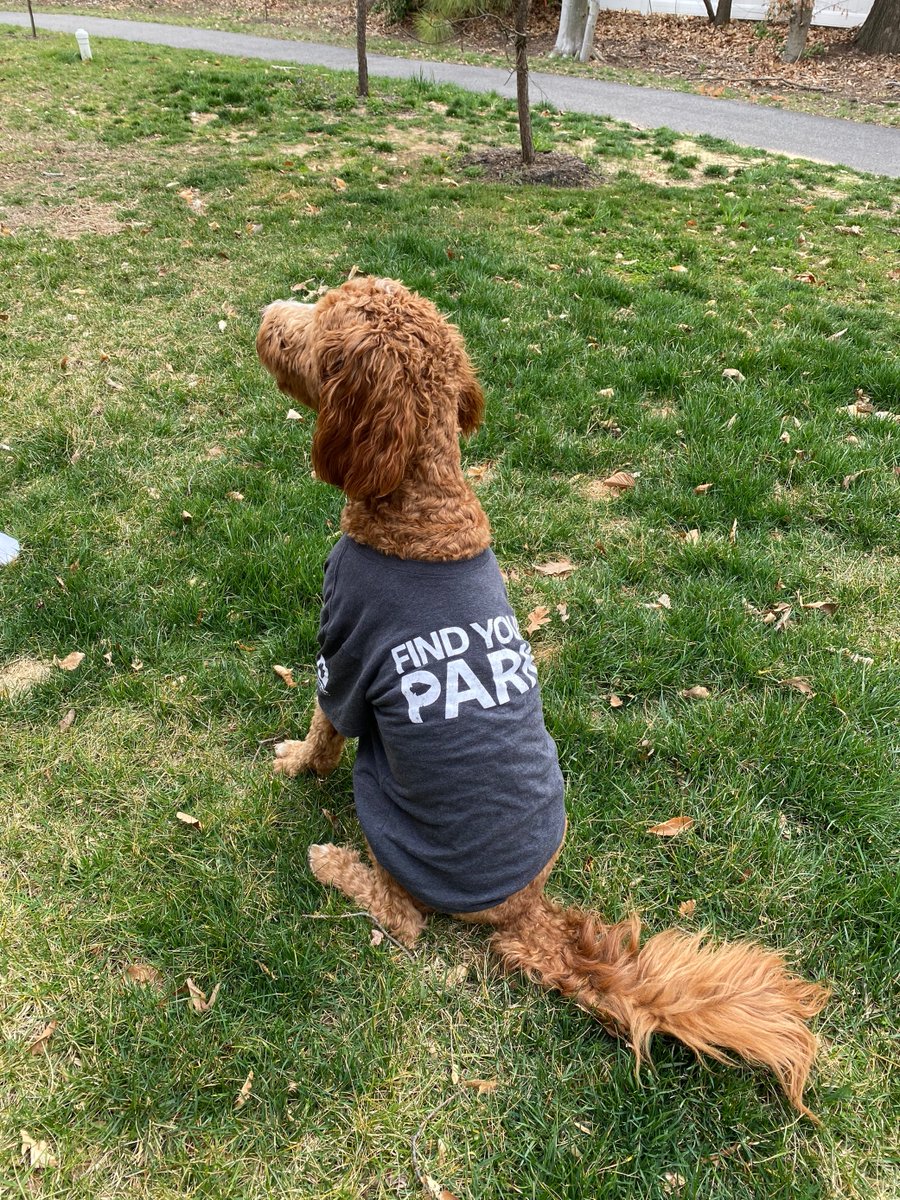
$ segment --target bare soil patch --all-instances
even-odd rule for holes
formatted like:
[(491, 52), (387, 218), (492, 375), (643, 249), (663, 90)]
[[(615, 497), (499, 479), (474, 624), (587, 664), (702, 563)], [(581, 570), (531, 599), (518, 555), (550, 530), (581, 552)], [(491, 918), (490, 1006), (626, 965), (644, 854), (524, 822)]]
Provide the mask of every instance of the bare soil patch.
[(553, 187), (586, 188), (600, 185), (604, 180), (582, 160), (574, 155), (557, 152), (540, 152), (536, 154), (534, 163), (528, 167), (522, 164), (520, 150), (512, 147), (499, 147), (472, 152), (461, 159), (461, 167), (478, 167), (485, 181), (518, 184), (536, 184)]
[(86, 234), (114, 235), (126, 227), (115, 216), (119, 206), (109, 203), (101, 203), (85, 198), (72, 203), (52, 206), (33, 204), (21, 207), (11, 207), (5, 211), (4, 221), (14, 233), (19, 229), (42, 229), (61, 239), (74, 239)]

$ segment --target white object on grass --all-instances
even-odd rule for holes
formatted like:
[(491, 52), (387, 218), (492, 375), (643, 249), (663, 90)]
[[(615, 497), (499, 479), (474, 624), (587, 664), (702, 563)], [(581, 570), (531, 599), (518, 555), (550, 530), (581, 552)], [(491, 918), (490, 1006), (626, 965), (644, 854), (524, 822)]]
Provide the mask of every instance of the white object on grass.
[(12, 563), (18, 557), (20, 546), (19, 541), (4, 533), (0, 532), (0, 565), (6, 565)]
[(92, 55), (88, 32), (83, 29), (77, 29), (75, 35), (82, 61), (92, 61)]

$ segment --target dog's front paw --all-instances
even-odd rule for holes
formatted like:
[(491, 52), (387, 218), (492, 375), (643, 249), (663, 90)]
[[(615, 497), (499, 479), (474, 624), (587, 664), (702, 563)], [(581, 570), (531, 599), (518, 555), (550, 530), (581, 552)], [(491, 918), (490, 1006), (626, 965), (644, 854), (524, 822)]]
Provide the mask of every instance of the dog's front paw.
[(273, 767), (276, 773), (291, 778), (303, 773), (314, 772), (321, 774), (327, 773), (327, 768), (320, 767), (313, 748), (307, 740), (288, 740), (278, 744), (275, 748), (276, 761)]

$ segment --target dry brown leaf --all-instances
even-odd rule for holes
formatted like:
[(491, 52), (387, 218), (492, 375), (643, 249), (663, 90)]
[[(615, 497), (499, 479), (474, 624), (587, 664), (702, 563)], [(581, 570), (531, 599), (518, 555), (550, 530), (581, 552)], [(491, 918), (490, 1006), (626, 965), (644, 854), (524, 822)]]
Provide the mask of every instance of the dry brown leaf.
[(548, 624), (550, 620), (550, 611), (548, 606), (538, 606), (528, 614), (526, 629), (528, 634), (535, 632), (542, 627)]
[(693, 491), (697, 494), (705, 494), (713, 487), (713, 483), (704, 483), (698, 485), (694, 487)]
[(285, 419), (291, 421), (299, 421), (303, 420), (303, 414), (292, 408), (289, 408), (285, 416)]
[(624, 703), (623, 699), (617, 694), (611, 693), (608, 699), (610, 707), (616, 709), (623, 707)]
[(685, 532), (682, 536), (682, 540), (689, 545), (695, 545), (699, 543), (702, 535), (700, 529), (694, 528)]
[(62, 659), (54, 658), (54, 665), (61, 669), (68, 671), (73, 671), (78, 668), (85, 657), (84, 653), (75, 651), (71, 653)]
[(175, 815), (180, 822), (190, 827), (202, 828), (200, 820), (194, 816), (182, 811), (177, 811)]
[(647, 832), (660, 837), (670, 838), (678, 836), (691, 828), (694, 824), (694, 820), (690, 817), (680, 816), (672, 818), (654, 826), (648, 827)]
[(184, 523), (188, 523), (192, 522), (193, 518), (191, 513), (187, 510), (182, 510), (181, 514), (181, 518)]
[(688, 273), (688, 268), (682, 264), (678, 264), (670, 267), (669, 268), (670, 271), (676, 273)]
[(342, 179), (338, 177), (332, 178), (332, 184), (336, 191), (342, 192), (347, 190), (347, 183)]
[(216, 1001), (220, 988), (220, 984), (215, 985), (209, 997), (198, 987), (189, 976), (184, 982), (189, 994), (190, 1002), (192, 1009), (199, 1013), (205, 1013), (212, 1009)]
[(711, 692), (705, 687), (701, 685), (694, 685), (689, 688), (681, 690), (678, 694), (683, 698), (703, 700), (710, 698)]
[(612, 398), (615, 394), (615, 389), (611, 387), (606, 387), (599, 390), (597, 394), (603, 398)]
[(735, 382), (740, 383), (745, 381), (745, 376), (738, 370), (734, 368), (725, 368), (722, 373), (722, 378)]
[(618, 471), (613, 474), (602, 481), (602, 485), (607, 488), (620, 491), (624, 491), (635, 487), (636, 483), (636, 479), (634, 475), (625, 471)]
[(829, 616), (833, 616), (839, 607), (838, 602), (827, 600), (801, 604), (801, 609), (812, 610), (817, 610), (822, 612)]
[(251, 1094), (254, 1076), (252, 1068), (248, 1073), (244, 1083), (241, 1088), (239, 1093), (234, 1102), (234, 1107), (238, 1109), (244, 1106)]
[(556, 605), (556, 610), (562, 622), (565, 623), (569, 621), (569, 615), (566, 603), (561, 603)]
[(226, 498), (236, 502), (242, 502), (245, 498), (244, 494), (239, 491), (233, 490), (226, 493)]
[(731, 545), (735, 545), (737, 540), (738, 520), (736, 517), (732, 524), (729, 534), (729, 542)]
[(834, 226), (836, 231), (844, 235), (863, 236), (863, 232), (860, 226), (856, 225), (849, 226), (842, 224), (838, 224)]
[(41, 1170), (58, 1166), (58, 1160), (51, 1150), (48, 1141), (36, 1139), (24, 1129), (20, 1129), (20, 1153), (34, 1170)]
[(57, 725), (60, 732), (67, 732), (74, 724), (76, 717), (76, 711), (74, 708), (70, 708)]
[(806, 697), (813, 698), (816, 694), (810, 684), (809, 680), (804, 677), (791, 677), (786, 679), (778, 681), (781, 686), (788, 687), (799, 692)]
[(681, 903), (678, 910), (680, 915), (683, 917), (687, 917), (691, 916), (695, 913), (697, 905), (695, 900), (689, 899)]
[(462, 1080), (463, 1086), (474, 1089), (478, 1095), (489, 1094), (496, 1091), (498, 1084), (496, 1079), (491, 1080), (475, 1078), (476, 1079)]
[(151, 986), (161, 989), (164, 985), (164, 977), (156, 968), (148, 964), (140, 963), (131, 964), (125, 968), (125, 975), (134, 983)]
[(491, 459), (481, 464), (476, 464), (468, 466), (465, 471), (465, 476), (474, 483), (484, 483), (490, 480), (493, 474), (493, 468), (494, 464)]
[(28, 1053), (35, 1055), (41, 1054), (47, 1050), (49, 1041), (58, 1025), (57, 1020), (52, 1020), (46, 1024), (44, 1028), (35, 1040), (30, 1043), (28, 1047)]
[(836, 341), (843, 337), (848, 331), (848, 329), (844, 328), (826, 337), (825, 340), (832, 341)]
[(857, 480), (866, 473), (864, 470), (846, 475), (843, 479), (841, 484), (842, 490), (848, 490), (852, 485)]
[(380, 946), (383, 941), (385, 936), (382, 930), (375, 928), (371, 929), (370, 944), (374, 947)]
[(292, 669), (286, 667), (282, 665), (276, 664), (272, 666), (273, 672), (277, 674), (289, 688), (294, 688), (296, 684), (292, 674)]
[(568, 559), (548, 562), (534, 567), (535, 571), (542, 575), (552, 577), (569, 575), (576, 570), (576, 566)]

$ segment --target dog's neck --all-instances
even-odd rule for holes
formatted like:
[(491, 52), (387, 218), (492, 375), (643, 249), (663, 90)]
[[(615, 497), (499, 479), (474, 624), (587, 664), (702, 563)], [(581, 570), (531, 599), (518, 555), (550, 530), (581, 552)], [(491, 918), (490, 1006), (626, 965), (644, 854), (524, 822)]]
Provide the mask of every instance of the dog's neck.
[(459, 446), (455, 432), (452, 439), (438, 439), (418, 449), (408, 474), (397, 489), (388, 496), (366, 500), (348, 499), (342, 514), (341, 529), (353, 539), (386, 554), (406, 559), (429, 561), (456, 561), (474, 557), (490, 546), (491, 532), (487, 516), (461, 471)]

